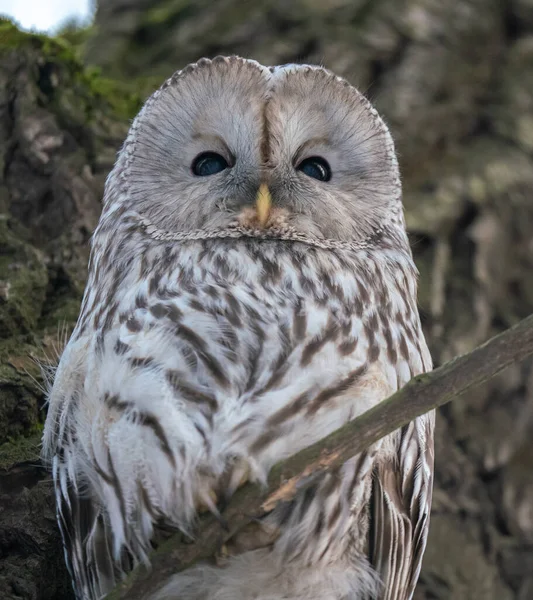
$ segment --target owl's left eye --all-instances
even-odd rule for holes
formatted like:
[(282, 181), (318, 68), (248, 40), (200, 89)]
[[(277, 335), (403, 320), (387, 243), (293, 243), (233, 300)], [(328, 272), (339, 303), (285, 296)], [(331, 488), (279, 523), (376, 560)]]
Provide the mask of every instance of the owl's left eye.
[(321, 181), (326, 182), (331, 179), (331, 169), (327, 161), (321, 157), (317, 156), (313, 156), (305, 159), (298, 165), (297, 169), (308, 176)]
[(194, 160), (191, 167), (194, 175), (199, 176), (208, 176), (216, 174), (224, 170), (229, 167), (228, 163), (224, 157), (214, 152), (205, 152), (198, 155)]

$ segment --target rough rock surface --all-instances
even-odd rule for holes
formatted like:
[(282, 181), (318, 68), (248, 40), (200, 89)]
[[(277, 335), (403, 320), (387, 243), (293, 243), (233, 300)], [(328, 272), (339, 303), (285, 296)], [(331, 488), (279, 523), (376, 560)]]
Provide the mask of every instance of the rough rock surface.
[[(41, 600), (70, 598), (51, 506), (49, 477), (37, 466), (37, 442), (43, 417), (43, 395), (33, 357), (54, 356), (59, 321), (73, 326), (83, 284), (88, 238), (97, 218), (103, 181), (126, 129), (124, 115), (136, 107), (134, 91), (147, 92), (176, 69), (201, 56), (236, 52), (269, 64), (298, 61), (321, 62), (354, 82), (376, 103), (393, 130), (402, 162), (407, 218), (421, 279), (420, 309), (436, 365), (470, 349), (533, 311), (533, 3), (529, 0), (306, 0), (253, 2), (190, 0), (107, 0), (99, 5), (94, 29), (83, 44), (87, 63), (96, 64), (122, 89), (120, 99), (109, 97), (114, 85), (84, 69), (63, 42), (18, 34), (10, 25), (0, 25), (0, 442), (0, 597), (8, 599)], [(440, 411), (437, 428), (437, 470), (431, 533), (416, 599), (527, 600), (533, 598), (533, 373), (530, 362), (512, 367), (482, 387)]]

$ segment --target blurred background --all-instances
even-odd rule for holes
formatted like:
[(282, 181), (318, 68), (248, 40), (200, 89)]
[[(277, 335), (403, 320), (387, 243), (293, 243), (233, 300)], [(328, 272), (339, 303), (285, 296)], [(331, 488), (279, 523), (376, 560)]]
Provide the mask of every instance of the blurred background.
[[(35, 359), (53, 362), (76, 319), (86, 274), (87, 242), (98, 218), (103, 184), (129, 125), (145, 97), (174, 71), (202, 56), (237, 53), (270, 65), (291, 62), (320, 63), (349, 79), (373, 101), (392, 129), (401, 161), (407, 222), (420, 275), (420, 311), (436, 365), (471, 349), (533, 311), (533, 0), (238, 0), (102, 0), (95, 5), (85, 1), (0, 0), (0, 12), (28, 29), (49, 34), (25, 33), (8, 20), (0, 20), (0, 584), (2, 599), (72, 599), (54, 520), (49, 477), (38, 464), (38, 446), (44, 415), (44, 389)], [(416, 599), (532, 600), (533, 594), (533, 373), (530, 361), (516, 365), (439, 412), (437, 424), (436, 481), (430, 538)]]
[(78, 27), (85, 27), (90, 25), (94, 15), (95, 3), (91, 0), (49, 0), (45, 3), (38, 0), (0, 0), (0, 13), (14, 20), (18, 26), (28, 31), (45, 32), (52, 35), (67, 26), (74, 24)]

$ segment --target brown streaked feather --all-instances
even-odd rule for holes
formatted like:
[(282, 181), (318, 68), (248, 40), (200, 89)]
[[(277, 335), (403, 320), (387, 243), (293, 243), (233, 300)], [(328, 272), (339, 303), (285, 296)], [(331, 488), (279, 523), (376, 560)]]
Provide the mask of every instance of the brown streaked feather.
[(371, 505), (370, 560), (383, 581), (381, 600), (411, 600), (420, 572), (422, 559), (428, 536), (433, 479), (433, 437), (434, 415), (430, 413), (403, 427), (398, 445), (398, 454), (392, 459), (384, 461), (376, 467), (374, 474)]

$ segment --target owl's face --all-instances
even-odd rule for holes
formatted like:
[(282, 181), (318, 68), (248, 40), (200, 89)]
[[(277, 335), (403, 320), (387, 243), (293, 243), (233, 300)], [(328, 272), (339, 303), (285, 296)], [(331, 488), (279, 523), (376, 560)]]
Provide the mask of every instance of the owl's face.
[[(226, 228), (237, 220), (250, 226), (267, 228), (282, 221), (305, 235), (338, 240), (356, 240), (370, 235), (401, 209), (401, 190), (393, 143), (386, 127), (370, 104), (352, 87), (323, 68), (291, 65), (269, 68), (252, 61), (233, 57), (200, 61), (177, 74), (150, 99), (134, 122), (117, 167), (122, 173), (121, 199), (157, 227), (172, 232)], [(268, 190), (268, 201), (257, 208), (258, 191)], [(116, 179), (111, 175), (110, 189)]]

